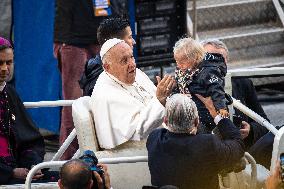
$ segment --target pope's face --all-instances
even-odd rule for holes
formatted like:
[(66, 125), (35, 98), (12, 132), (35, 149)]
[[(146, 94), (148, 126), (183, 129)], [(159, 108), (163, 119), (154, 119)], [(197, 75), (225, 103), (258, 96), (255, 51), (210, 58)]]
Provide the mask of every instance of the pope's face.
[(104, 65), (105, 70), (112, 75), (122, 82), (129, 85), (134, 83), (136, 74), (136, 68), (135, 61), (133, 55), (133, 51), (131, 47), (127, 44), (125, 42), (121, 42), (109, 50), (110, 55), (109, 60), (109, 62), (105, 64)]
[(7, 81), (7, 79), (10, 75), (12, 73), (13, 65), (13, 57), (14, 59), (13, 50), (10, 48), (6, 48), (8, 49), (1, 50), (0, 53), (0, 83), (4, 83), (2, 82)]

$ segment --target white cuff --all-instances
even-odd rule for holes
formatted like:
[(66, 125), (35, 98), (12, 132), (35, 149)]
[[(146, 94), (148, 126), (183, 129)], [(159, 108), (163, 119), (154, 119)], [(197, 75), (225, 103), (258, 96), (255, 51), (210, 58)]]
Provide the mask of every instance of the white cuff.
[(218, 125), (219, 121), (223, 119), (223, 118), (219, 113), (214, 119), (215, 124)]

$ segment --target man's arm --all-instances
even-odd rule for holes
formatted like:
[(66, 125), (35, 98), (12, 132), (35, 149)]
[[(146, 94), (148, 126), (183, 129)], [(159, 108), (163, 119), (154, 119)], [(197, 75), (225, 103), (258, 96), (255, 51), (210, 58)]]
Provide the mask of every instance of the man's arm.
[(196, 94), (197, 97), (203, 102), (205, 106), (208, 110), (211, 116), (215, 118), (214, 120), (222, 137), (223, 140), (218, 139), (220, 138), (215, 138), (215, 140), (213, 140), (213, 146), (214, 150), (216, 150), (217, 163), (221, 168), (225, 168), (230, 167), (231, 164), (236, 162), (240, 160), (241, 156), (242, 158), (244, 154), (244, 145), (238, 128), (232, 123), (230, 119), (226, 118), (222, 118), (221, 116), (217, 114), (216, 110), (210, 97), (205, 98), (200, 95)]
[(226, 118), (222, 118), (219, 122), (217, 126), (221, 135), (222, 135), (223, 140), (215, 140), (215, 142), (214, 147), (217, 152), (216, 151), (216, 156), (219, 161), (218, 162), (221, 167), (222, 168), (226, 168), (230, 167), (235, 163), (239, 161), (244, 155), (244, 144), (242, 139), (238, 128), (232, 123), (230, 119)]

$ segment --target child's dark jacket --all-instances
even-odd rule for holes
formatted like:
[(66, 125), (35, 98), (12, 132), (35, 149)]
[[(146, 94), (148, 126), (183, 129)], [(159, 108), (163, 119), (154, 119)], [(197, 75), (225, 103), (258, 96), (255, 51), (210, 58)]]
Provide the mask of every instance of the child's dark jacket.
[(216, 110), (225, 109), (226, 107), (226, 101), (224, 87), (225, 83), (224, 78), (227, 72), (227, 68), (223, 56), (219, 54), (213, 54), (207, 53), (201, 63), (198, 65), (197, 70), (187, 82), (184, 86), (185, 86), (186, 90), (181, 89), (181, 85), (179, 84), (180, 80), (176, 75), (178, 86), (175, 92), (179, 92), (186, 91), (190, 93), (197, 106), (201, 122), (212, 130), (215, 126), (214, 122), (205, 106), (194, 94), (199, 94), (205, 97), (211, 96), (213, 102)]

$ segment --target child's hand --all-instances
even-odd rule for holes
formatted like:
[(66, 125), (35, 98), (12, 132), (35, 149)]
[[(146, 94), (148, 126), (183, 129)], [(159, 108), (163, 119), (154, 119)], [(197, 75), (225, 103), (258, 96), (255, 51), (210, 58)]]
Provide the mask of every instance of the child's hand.
[(229, 116), (229, 112), (225, 109), (221, 109), (217, 112), (224, 118), (230, 117)]

